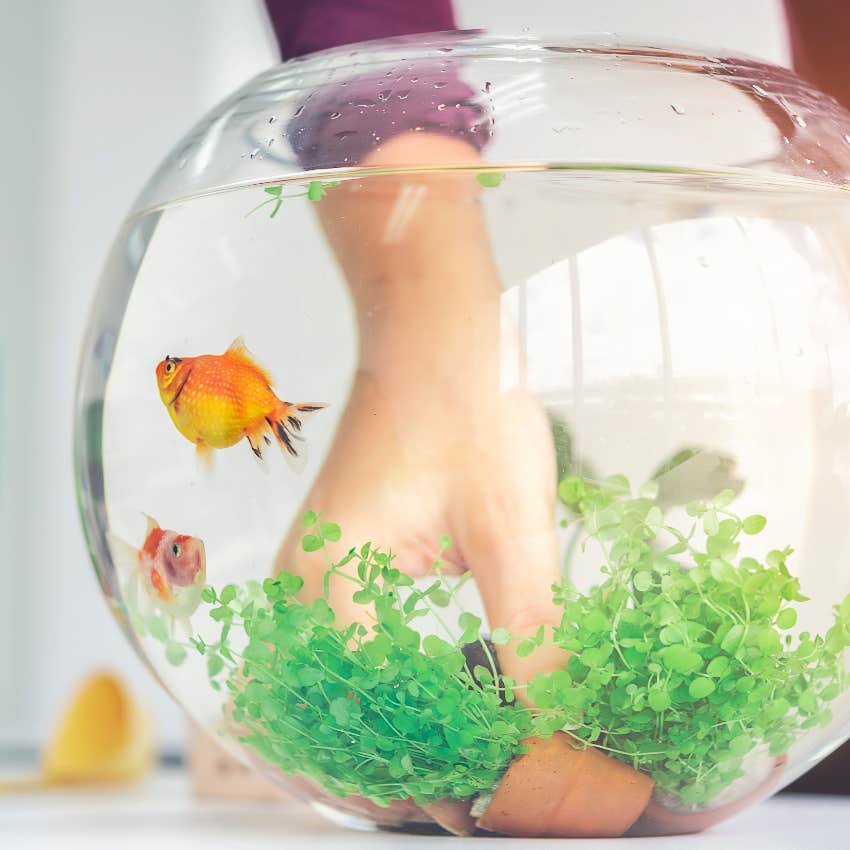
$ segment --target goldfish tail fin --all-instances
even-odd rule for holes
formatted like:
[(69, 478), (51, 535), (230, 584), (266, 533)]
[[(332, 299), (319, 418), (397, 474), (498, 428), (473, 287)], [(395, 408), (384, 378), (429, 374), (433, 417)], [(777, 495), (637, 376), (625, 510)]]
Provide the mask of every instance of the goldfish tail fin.
[(118, 575), (126, 580), (129, 577), (135, 575), (139, 566), (139, 551), (130, 544), (108, 531), (107, 539), (114, 566)]
[(204, 443), (198, 442), (196, 445), (196, 456), (205, 470), (210, 473), (213, 468), (213, 449), (212, 449)]
[(194, 636), (189, 616), (186, 617), (176, 618), (173, 620), (172, 633), (172, 637), (175, 637), (176, 626), (179, 627), (182, 631), (187, 639)]
[(307, 456), (306, 445), (302, 433), (303, 421), (305, 417), (326, 407), (326, 404), (316, 403), (293, 404), (282, 401), (271, 416), (266, 420), (280, 446), (289, 466), (296, 472), (301, 473), (306, 466)]

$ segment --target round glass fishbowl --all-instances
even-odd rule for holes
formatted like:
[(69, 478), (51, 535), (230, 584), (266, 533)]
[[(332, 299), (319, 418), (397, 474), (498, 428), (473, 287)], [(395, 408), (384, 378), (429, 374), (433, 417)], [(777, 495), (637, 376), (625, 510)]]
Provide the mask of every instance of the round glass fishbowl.
[(519, 836), (611, 836), (697, 832), (786, 785), (850, 735), (850, 203), (850, 115), (789, 72), (748, 59), (594, 40), (562, 42), (450, 33), (361, 44), (286, 63), (254, 78), (200, 122), (164, 161), (122, 226), (105, 269), (83, 347), (76, 411), (76, 467), (81, 514), (99, 582), (127, 636), (175, 700), (234, 753), (331, 816), (353, 825)]

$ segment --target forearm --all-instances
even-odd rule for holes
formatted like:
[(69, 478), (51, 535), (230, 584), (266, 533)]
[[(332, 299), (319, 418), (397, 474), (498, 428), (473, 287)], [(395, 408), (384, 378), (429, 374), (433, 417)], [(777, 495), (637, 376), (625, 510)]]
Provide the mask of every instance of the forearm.
[[(364, 167), (399, 168), (401, 173), (345, 182), (329, 192), (315, 208), (349, 285), (358, 323), (361, 369), (379, 373), (393, 385), (411, 381), (425, 370), (450, 382), (461, 382), (467, 365), (491, 386), (496, 380), (501, 286), (491, 252), (474, 169), (480, 163), (476, 150), (461, 140), (434, 134), (407, 133), (393, 139), (362, 163)], [(404, 173), (405, 167), (442, 163), (469, 165), (470, 172)]]

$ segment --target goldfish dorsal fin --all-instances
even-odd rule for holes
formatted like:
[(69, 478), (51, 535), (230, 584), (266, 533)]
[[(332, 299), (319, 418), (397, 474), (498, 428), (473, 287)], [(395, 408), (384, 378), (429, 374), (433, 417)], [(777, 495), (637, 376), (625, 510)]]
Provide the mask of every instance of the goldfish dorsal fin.
[(146, 537), (154, 530), (160, 528), (160, 527), (156, 520), (148, 514), (143, 514), (146, 520), (147, 524), (146, 533)]
[(240, 336), (235, 339), (228, 348), (225, 355), (246, 365), (256, 370), (270, 386), (274, 383), (273, 379), (269, 372), (258, 364), (254, 356), (250, 351), (245, 344), (244, 339)]

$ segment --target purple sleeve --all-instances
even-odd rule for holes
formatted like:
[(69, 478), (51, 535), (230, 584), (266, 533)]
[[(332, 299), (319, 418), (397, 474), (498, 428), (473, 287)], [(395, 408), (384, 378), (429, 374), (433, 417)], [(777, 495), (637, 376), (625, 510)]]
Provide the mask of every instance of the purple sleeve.
[[(383, 71), (349, 78), (344, 86), (326, 85), (309, 95), (288, 126), (288, 136), (294, 151), (305, 170), (354, 166), (392, 137), (407, 131), (432, 132), (463, 139), (480, 152), (492, 133), (492, 120), (475, 93), (458, 75), (456, 63), (428, 61), (389, 76)], [(371, 39), (456, 29), (451, 0), (266, 0), (270, 18), (285, 60), (320, 50)]]
[(451, 0), (266, 0), (266, 5), (284, 60), (329, 48), (366, 40), (437, 31), (452, 30), (456, 28)]

